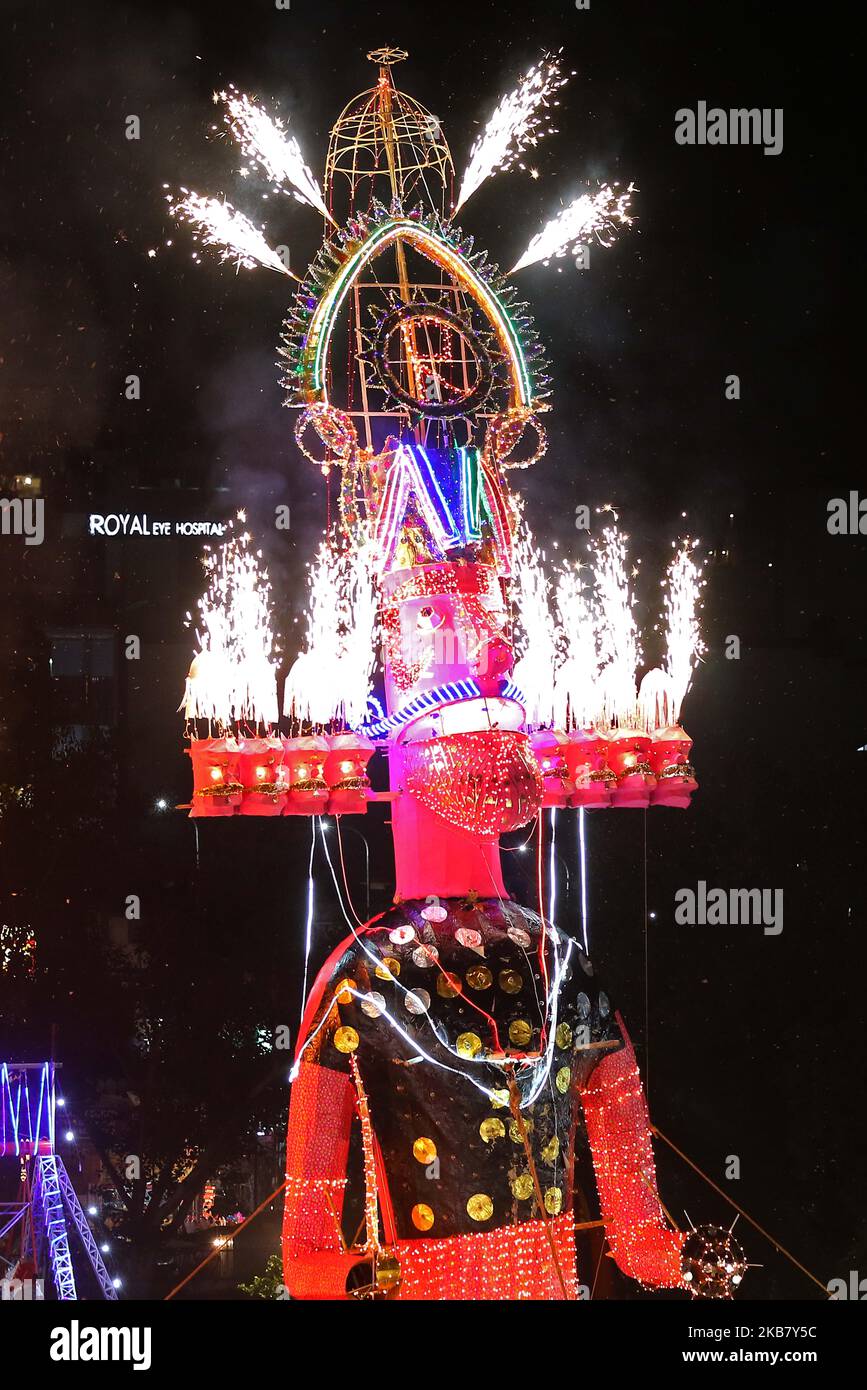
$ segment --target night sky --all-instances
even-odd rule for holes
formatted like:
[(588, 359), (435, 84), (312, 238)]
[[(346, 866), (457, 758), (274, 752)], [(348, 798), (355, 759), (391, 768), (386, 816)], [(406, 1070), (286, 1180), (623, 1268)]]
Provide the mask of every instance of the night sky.
[[(642, 564), (642, 614), (652, 627), (659, 575), (676, 536), (698, 535), (708, 556), (705, 631), (709, 651), (683, 711), (701, 787), (690, 811), (600, 815), (589, 820), (590, 933), (594, 959), (636, 1040), (655, 1123), (723, 1187), (726, 1156), (739, 1155), (743, 1177), (726, 1190), (823, 1282), (865, 1265), (863, 1101), (865, 650), (863, 617), (867, 536), (829, 536), (827, 500), (866, 486), (860, 436), (847, 437), (846, 337), (853, 332), (852, 280), (860, 256), (845, 238), (856, 145), (836, 101), (853, 41), (829, 17), (800, 31), (789, 5), (568, 4), (363, 5), (297, 0), (284, 12), (269, 4), (4, 4), (1, 15), (10, 67), (2, 88), (0, 240), (0, 475), (41, 474), (48, 532), (42, 548), (3, 538), (2, 647), (14, 717), (50, 626), (86, 621), (144, 633), (151, 652), (122, 700), (121, 816), (139, 850), (145, 842), (167, 884), (191, 862), (192, 829), (180, 815), (153, 819), (154, 797), (183, 802), (188, 794), (177, 705), (191, 648), (181, 620), (200, 592), (196, 540), (164, 570), (151, 541), (106, 546), (82, 533), (86, 510), (223, 518), (243, 504), (272, 569), (290, 658), (304, 570), (326, 521), (322, 477), (296, 450), (274, 363), (288, 284), (265, 270), (236, 272), (204, 254), (167, 217), (162, 184), (219, 194), (265, 222), (300, 274), (320, 243), (321, 219), (294, 200), (261, 204), (225, 141), (211, 136), (213, 90), (231, 82), (284, 114), (320, 179), (330, 125), (347, 101), (375, 79), (364, 52), (387, 42), (410, 50), (395, 80), (441, 118), (458, 170), (494, 102), (547, 48), (577, 72), (562, 94), (558, 133), (537, 150), (538, 181), (516, 170), (483, 185), (458, 221), (506, 267), (544, 222), (593, 179), (635, 181), (636, 223), (580, 273), (570, 260), (520, 271), (519, 281), (555, 367), (548, 455), (519, 480), (536, 537), (577, 555), (574, 507), (612, 502)], [(699, 103), (784, 108), (784, 152), (771, 158), (755, 147), (681, 147), (674, 142), (675, 110)], [(772, 938), (756, 927), (675, 926), (674, 892), (703, 878), (710, 886), (784, 889), (784, 932)], [(280, 879), (275, 931), (299, 933), (308, 828), (267, 823), (242, 830), (248, 872)], [(742, 1222), (739, 1236), (755, 1263), (745, 1298), (808, 1298), (820, 1293)], [(662, 1149), (660, 1191), (674, 1214), (729, 1223), (725, 1204)], [(560, 816), (562, 927), (577, 925), (575, 817)], [(323, 960), (344, 933), (323, 879), (318, 955)], [(377, 882), (392, 879), (380, 811), (367, 818)], [(13, 872), (22, 892), (41, 870), (38, 846)], [(534, 904), (518, 856), (510, 856), (515, 892)], [(288, 537), (269, 524), (277, 502), (293, 509)], [(142, 400), (124, 399), (124, 378), (141, 374)], [(740, 376), (741, 400), (724, 399), (727, 374)], [(141, 140), (123, 138), (127, 115), (140, 116)], [(727, 635), (741, 637), (741, 660), (724, 659)], [(203, 847), (214, 863), (227, 837)]]

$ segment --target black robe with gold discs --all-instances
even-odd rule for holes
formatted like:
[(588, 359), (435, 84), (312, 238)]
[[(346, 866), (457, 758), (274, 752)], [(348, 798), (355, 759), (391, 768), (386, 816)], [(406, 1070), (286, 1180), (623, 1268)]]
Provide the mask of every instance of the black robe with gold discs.
[(307, 1035), (304, 1055), (325, 1067), (348, 1072), (354, 1058), (381, 1157), (398, 1239), (441, 1238), (539, 1219), (540, 1201), (549, 1217), (572, 1208), (574, 1164), (587, 1150), (578, 1095), (597, 1061), (623, 1045), (612, 1005), (594, 977), (592, 965), (577, 943), (547, 925), (544, 954), (539, 951), (543, 927), (538, 917), (515, 904), (496, 900), (432, 900), (401, 903), (358, 934), (332, 968)]

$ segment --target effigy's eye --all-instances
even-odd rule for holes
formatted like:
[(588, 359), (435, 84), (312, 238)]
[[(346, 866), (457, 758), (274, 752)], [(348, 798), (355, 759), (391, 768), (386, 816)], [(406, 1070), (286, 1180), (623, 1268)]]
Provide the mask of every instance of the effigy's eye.
[(426, 605), (419, 610), (417, 617), (417, 627), (423, 631), (432, 631), (442, 626), (445, 619), (445, 614), (441, 612), (433, 605)]

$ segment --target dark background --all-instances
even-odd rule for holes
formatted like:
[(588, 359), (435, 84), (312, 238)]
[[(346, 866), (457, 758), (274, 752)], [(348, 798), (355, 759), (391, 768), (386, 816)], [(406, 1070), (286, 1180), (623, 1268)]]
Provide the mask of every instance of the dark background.
[[(231, 148), (209, 135), (212, 90), (229, 82), (281, 108), (320, 181), (329, 127), (347, 101), (375, 78), (364, 52), (386, 42), (409, 49), (396, 81), (441, 118), (459, 171), (495, 100), (548, 48), (578, 72), (563, 92), (558, 133), (537, 149), (538, 182), (517, 171), (484, 184), (458, 218), (503, 265), (512, 264), (539, 226), (590, 179), (635, 180), (637, 222), (581, 274), (568, 259), (518, 276), (555, 366), (549, 454), (520, 481), (536, 536), (577, 553), (574, 506), (613, 502), (643, 564), (642, 612), (650, 628), (669, 542), (688, 529), (708, 552), (705, 630), (709, 651), (684, 710), (702, 788), (690, 811), (591, 817), (588, 825), (591, 947), (639, 1047), (655, 1122), (823, 1282), (867, 1265), (863, 1200), (864, 778), (865, 538), (827, 535), (827, 499), (867, 487), (852, 406), (856, 257), (849, 231), (857, 172), (854, 130), (843, 105), (854, 41), (835, 6), (801, 17), (790, 5), (567, 4), (360, 5), (294, 0), (288, 12), (258, 0), (244, 4), (4, 4), (0, 314), (3, 496), (17, 475), (38, 475), (47, 507), (44, 546), (2, 538), (3, 787), (30, 786), (28, 806), (10, 792), (0, 891), (8, 920), (40, 920), (42, 961), (62, 960), (76, 929), (58, 905), (123, 937), (122, 899), (143, 891), (190, 938), (196, 970), (177, 984), (195, 1033), (195, 989), (210, 988), (253, 921), (285, 983), (286, 1015), (296, 1021), (309, 826), (302, 821), (202, 825), (197, 859), (193, 825), (154, 806), (189, 795), (177, 705), (193, 645), (181, 622), (201, 590), (198, 541), (102, 541), (86, 536), (87, 511), (147, 511), (153, 518), (224, 518), (243, 504), (272, 569), (287, 656), (303, 603), (303, 571), (326, 521), (322, 478), (297, 452), (277, 382), (276, 346), (288, 289), (275, 275), (192, 261), (193, 242), (166, 217), (162, 184), (219, 193), (258, 218), (257, 189), (238, 178)], [(713, 886), (783, 888), (786, 926), (778, 938), (753, 927), (676, 927), (673, 893), (701, 878)], [(63, 1013), (58, 1049), (70, 1071), (98, 1064), (99, 1003), (64, 1013), (58, 974), (9, 1031), (0, 1006), (0, 1053), (45, 1052), (47, 1018)], [(784, 151), (676, 145), (674, 111), (697, 104), (785, 108)], [(756, 1263), (743, 1297), (807, 1298), (819, 1292), (741, 1221), (740, 1237)], [(675, 1216), (728, 1222), (727, 1206), (662, 1149), (661, 1193)], [(286, 198), (270, 206), (269, 234), (302, 273), (322, 234), (316, 213)], [(381, 809), (352, 824), (370, 839), (374, 906), (387, 902), (393, 870)], [(576, 929), (575, 817), (559, 817), (561, 926)], [(58, 729), (107, 729), (106, 757), (74, 767), (56, 752)], [(322, 960), (344, 933), (323, 865), (318, 867), (316, 956)], [(363, 904), (364, 863), (357, 835), (345, 840), (357, 907)], [(519, 855), (509, 856), (516, 892), (535, 901)], [(289, 535), (273, 530), (273, 507), (287, 501), (293, 512)], [(124, 661), (122, 637), (142, 637), (142, 661)], [(128, 373), (141, 374), (142, 400), (123, 398)], [(740, 1155), (742, 1180), (726, 1184), (726, 1156)], [(723, 398), (728, 373), (740, 375), (741, 401)], [(726, 635), (741, 637), (741, 660), (724, 659)], [(141, 140), (123, 138), (127, 115), (141, 117)]]

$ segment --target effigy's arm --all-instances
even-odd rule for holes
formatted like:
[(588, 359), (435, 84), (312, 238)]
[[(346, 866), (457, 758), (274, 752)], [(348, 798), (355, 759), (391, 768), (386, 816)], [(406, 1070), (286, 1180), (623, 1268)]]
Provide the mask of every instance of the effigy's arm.
[(359, 1255), (345, 1250), (340, 1232), (351, 1126), (354, 1111), (355, 1095), (351, 1076), (343, 1071), (332, 1070), (312, 1061), (301, 1061), (291, 1092), (286, 1155), (287, 1184), (282, 1236), (284, 1279), (292, 1298), (347, 1298), (346, 1283), (350, 1271), (358, 1261)]
[(608, 1055), (597, 1064), (581, 1093), (603, 1219), (612, 1254), (621, 1272), (651, 1287), (685, 1287), (680, 1256), (685, 1236), (670, 1225), (658, 1196), (648, 1110), (632, 1046), (618, 1015), (624, 1048)]

